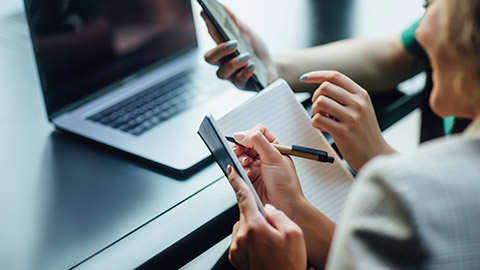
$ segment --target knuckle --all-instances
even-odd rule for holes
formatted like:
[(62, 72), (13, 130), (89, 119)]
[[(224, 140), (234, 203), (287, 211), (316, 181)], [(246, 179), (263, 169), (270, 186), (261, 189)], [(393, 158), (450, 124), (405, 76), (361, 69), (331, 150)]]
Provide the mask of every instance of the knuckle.
[(351, 118), (352, 122), (354, 123), (359, 121), (360, 119), (360, 114), (358, 113), (352, 113)]
[(369, 98), (369, 94), (368, 93), (365, 89), (361, 88), (359, 92), (359, 95), (363, 98), (367, 98), (367, 99)]
[(286, 229), (284, 231), (286, 236), (290, 238), (298, 237), (301, 233), (301, 230), (295, 226), (293, 224)]
[(357, 113), (353, 112), (347, 112), (349, 113), (345, 113), (344, 118), (346, 121), (347, 122), (352, 122), (356, 121), (358, 117), (357, 118)]
[(247, 240), (248, 236), (248, 231), (245, 231), (245, 233), (239, 233), (236, 238), (235, 241), (235, 245), (237, 249), (245, 244)]
[(207, 54), (204, 54), (204, 60), (208, 63), (210, 63), (210, 57), (209, 53), (205, 53)]
[(259, 123), (255, 125), (254, 128), (257, 132), (258, 130), (258, 133), (260, 133), (266, 129), (266, 127), (263, 123)]
[(238, 88), (243, 88), (248, 80), (248, 78), (244, 71), (242, 71), (235, 75), (235, 84), (240, 87)]
[(230, 262), (235, 263), (237, 261), (238, 253), (237, 255), (238, 251), (238, 247), (237, 246), (232, 244), (229, 249), (229, 253), (228, 255), (229, 261), (232, 261)]
[(247, 199), (248, 195), (248, 192), (247, 191), (243, 189), (240, 189), (236, 191), (236, 196), (239, 204), (243, 202)]
[(238, 230), (239, 222), (238, 220), (233, 226), (232, 231), (234, 231), (234, 232)]
[(251, 133), (251, 139), (255, 141), (259, 141), (263, 135), (257, 128), (256, 130), (253, 130), (255, 131)]
[(217, 77), (221, 79), (227, 79), (228, 77), (226, 75), (225, 70), (224, 72), (225, 67), (222, 67), (218, 69), (216, 73)]
[(327, 81), (323, 83), (322, 83), (318, 89), (319, 94), (324, 94), (328, 93), (328, 92), (332, 86), (333, 85), (329, 82)]
[(245, 236), (245, 240), (249, 238), (250, 237), (255, 237), (261, 230), (261, 225), (260, 225), (256, 223), (251, 223), (247, 226)]
[(315, 119), (313, 119), (312, 122), (312, 126), (316, 128), (321, 128), (321, 123), (319, 119), (317, 118)]
[(342, 74), (340, 72), (336, 71), (331, 71), (329, 75), (328, 76), (329, 81), (337, 81), (341, 78)]
[(356, 111), (357, 109), (357, 111), (362, 109), (363, 107), (364, 106), (362, 101), (360, 100), (355, 100), (352, 102), (352, 106)]
[(207, 52), (204, 55), (204, 57), (205, 61), (211, 64), (213, 64), (212, 57), (213, 59), (213, 51), (211, 50)]
[(322, 96), (318, 97), (315, 103), (315, 105), (319, 106), (320, 107), (325, 106), (327, 104), (327, 100), (325, 96)]

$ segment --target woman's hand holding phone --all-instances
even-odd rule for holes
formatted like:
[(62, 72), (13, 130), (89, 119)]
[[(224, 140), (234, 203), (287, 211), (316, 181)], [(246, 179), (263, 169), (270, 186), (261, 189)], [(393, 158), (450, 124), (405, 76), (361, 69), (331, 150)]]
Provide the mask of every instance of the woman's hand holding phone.
[[(248, 83), (249, 80), (255, 72), (255, 63), (250, 61), (250, 56), (248, 53), (244, 53), (237, 56), (233, 56), (238, 44), (235, 40), (227, 41), (225, 42), (220, 34), (204, 12), (202, 11), (202, 17), (206, 23), (209, 33), (217, 44), (218, 46), (212, 49), (205, 54), (205, 60), (210, 64), (218, 66), (217, 76), (221, 79), (232, 81), (237, 88), (247, 90), (255, 90), (254, 86)], [(257, 55), (267, 67), (267, 68), (270, 73), (269, 83), (277, 79), (278, 79), (278, 74), (267, 47), (262, 40), (251, 31), (245, 24), (238, 20), (236, 16), (227, 8), (225, 6), (225, 9), (237, 26), (246, 40), (252, 45)]]

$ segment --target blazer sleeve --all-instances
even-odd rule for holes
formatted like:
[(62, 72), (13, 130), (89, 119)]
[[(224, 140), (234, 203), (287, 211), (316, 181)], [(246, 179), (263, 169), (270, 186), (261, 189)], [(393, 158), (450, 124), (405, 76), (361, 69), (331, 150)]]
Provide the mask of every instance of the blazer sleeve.
[(415, 268), (419, 267), (425, 256), (415, 229), (415, 225), (411, 216), (411, 210), (403, 198), (404, 193), (409, 189), (405, 186), (398, 186), (395, 171), (397, 166), (390, 167), (376, 160), (368, 164), (364, 170), (360, 173), (357, 181), (354, 185), (337, 228), (331, 248), (327, 263), (327, 269), (396, 269)]

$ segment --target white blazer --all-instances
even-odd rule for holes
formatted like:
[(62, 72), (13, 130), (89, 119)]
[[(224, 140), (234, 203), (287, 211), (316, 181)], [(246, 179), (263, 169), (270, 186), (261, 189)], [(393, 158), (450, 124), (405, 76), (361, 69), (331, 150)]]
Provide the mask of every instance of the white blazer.
[(336, 231), (327, 264), (327, 269), (480, 269), (480, 119), (476, 119), (463, 134), (441, 139), (422, 145), (416, 153), (405, 155), (393, 155), (376, 158), (362, 169), (352, 190)]

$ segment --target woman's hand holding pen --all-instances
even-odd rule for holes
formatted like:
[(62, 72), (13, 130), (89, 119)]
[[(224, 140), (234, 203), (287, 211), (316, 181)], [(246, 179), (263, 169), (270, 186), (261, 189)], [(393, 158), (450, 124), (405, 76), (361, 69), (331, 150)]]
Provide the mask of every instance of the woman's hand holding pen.
[(268, 203), (273, 205), (287, 214), (290, 218), (294, 218), (295, 213), (302, 205), (307, 203), (302, 191), (294, 165), (290, 157), (281, 154), (271, 143), (279, 143), (278, 139), (263, 125), (259, 124), (249, 131), (234, 134), (235, 141), (244, 146), (236, 145), (232, 146), (234, 151), (248, 175), (260, 198), (264, 204)]
[[(278, 139), (263, 125), (256, 125), (252, 130), (234, 134), (235, 141), (243, 146), (232, 144), (234, 151), (247, 173), (263, 203), (272, 205), (281, 210), (302, 229), (307, 248), (308, 260), (311, 265), (319, 269), (323, 268), (325, 263), (335, 227), (335, 223), (308, 202), (304, 196), (292, 160), (287, 156), (281, 154), (271, 143), (279, 144)], [(274, 254), (282, 248), (273, 243), (268, 254)], [(239, 234), (241, 225), (235, 225), (233, 233), (234, 237)], [(261, 238), (261, 233), (255, 234), (255, 229), (250, 237), (255, 238)], [(267, 238), (256, 245), (273, 240)], [(296, 252), (297, 246), (288, 252)]]
[[(201, 14), (206, 24), (209, 32), (212, 37), (218, 46), (212, 49), (205, 54), (205, 60), (210, 64), (218, 66), (217, 76), (221, 79), (228, 80), (235, 84), (239, 89), (254, 90), (253, 85), (246, 84), (255, 71), (255, 63), (249, 61), (250, 57), (247, 52), (235, 57), (232, 55), (236, 50), (238, 45), (237, 41), (230, 41), (224, 42), (222, 38), (214, 26), (202, 10)], [(278, 78), (277, 71), (274, 63), (266, 46), (262, 40), (257, 36), (227, 8), (225, 8), (239, 28), (245, 38), (253, 47), (257, 55), (264, 63), (267, 67), (270, 73), (270, 83)]]
[(395, 151), (384, 139), (381, 133), (370, 98), (366, 90), (362, 88), (346, 76), (335, 71), (316, 71), (305, 74), (300, 79), (307, 83), (316, 83), (321, 85), (315, 92), (312, 98), (313, 105), (312, 108), (312, 125), (319, 130), (326, 131), (331, 134), (341, 153), (353, 170), (357, 171), (368, 161), (372, 158), (379, 155), (394, 153)]

